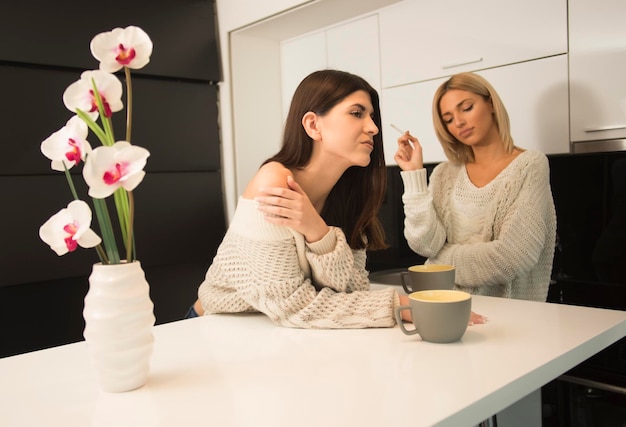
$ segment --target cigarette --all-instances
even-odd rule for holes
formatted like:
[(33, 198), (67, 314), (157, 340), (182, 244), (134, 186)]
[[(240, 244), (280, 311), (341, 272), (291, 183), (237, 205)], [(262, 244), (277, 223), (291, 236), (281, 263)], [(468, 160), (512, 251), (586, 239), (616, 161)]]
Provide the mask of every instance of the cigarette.
[(396, 125), (392, 123), (391, 122), (390, 126), (401, 134), (404, 134), (405, 132), (405, 131), (401, 129), (401, 128)]

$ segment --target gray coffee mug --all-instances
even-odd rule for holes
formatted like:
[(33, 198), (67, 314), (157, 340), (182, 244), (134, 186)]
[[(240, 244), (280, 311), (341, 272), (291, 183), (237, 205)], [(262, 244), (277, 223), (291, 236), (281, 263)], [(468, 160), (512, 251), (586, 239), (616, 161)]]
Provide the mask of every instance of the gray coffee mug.
[(453, 290), (455, 282), (455, 269), (453, 265), (439, 264), (425, 264), (423, 265), (415, 265), (408, 268), (407, 271), (401, 273), (401, 283), (404, 289), (407, 294), (414, 292), (425, 290), (442, 289), (446, 289)]
[[(471, 294), (462, 291), (452, 290), (428, 290), (415, 292), (409, 295), (409, 305), (397, 307), (395, 311), (396, 320), (402, 332), (408, 335), (419, 334), (422, 340), (435, 343), (448, 343), (458, 341), (464, 335), (470, 319), (471, 311)], [(402, 319), (401, 312), (409, 309), (411, 312), (414, 329), (407, 329)]]

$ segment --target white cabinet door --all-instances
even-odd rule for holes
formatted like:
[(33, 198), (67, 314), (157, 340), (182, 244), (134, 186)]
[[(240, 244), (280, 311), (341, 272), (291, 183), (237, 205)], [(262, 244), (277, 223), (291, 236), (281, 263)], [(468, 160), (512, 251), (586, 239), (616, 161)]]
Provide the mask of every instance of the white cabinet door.
[[(516, 145), (528, 149), (533, 148), (546, 154), (569, 153), (567, 62), (567, 54), (558, 56), (490, 69), (478, 72), (492, 84), (500, 96), (510, 116), (511, 132)], [(436, 90), (447, 78), (435, 80), (382, 90), (382, 114), (386, 164), (395, 164), (393, 157), (397, 147), (396, 142), (399, 135), (390, 125), (392, 123), (412, 133), (419, 138), (423, 148), (425, 163), (436, 163), (447, 160), (434, 132), (432, 118), (432, 100)]]
[(535, 149), (546, 154), (561, 154), (570, 152), (569, 127), (567, 60), (567, 54), (553, 57), (541, 59), (478, 72), (491, 83), (498, 92), (509, 114), (511, 126), (511, 133), (517, 146), (529, 149)]
[(380, 82), (380, 68), (378, 22), (378, 15), (373, 15), (329, 29), (326, 33), (326, 38), (328, 58), (328, 67), (350, 72), (362, 77), (379, 92), (381, 87)]
[(581, 141), (626, 138), (626, 0), (569, 0), (570, 34), (570, 86), (571, 108), (571, 133), (572, 141)]
[(379, 11), (382, 84), (384, 88), (447, 76), (463, 71), (472, 71), (560, 54), (567, 52), (567, 0), (448, 0), (406, 0)]
[(283, 109), (282, 114), (283, 119), (286, 118), (293, 93), (303, 78), (312, 72), (327, 67), (326, 36), (324, 31), (320, 31), (309, 35), (287, 41), (281, 43), (281, 79), (282, 105)]
[(397, 139), (401, 134), (390, 125), (393, 124), (403, 130), (409, 130), (412, 135), (418, 138), (422, 146), (425, 163), (438, 163), (447, 159), (435, 134), (433, 127), (431, 108), (433, 96), (438, 86), (445, 80), (441, 79), (386, 89), (382, 90), (382, 116), (385, 160), (387, 165), (397, 164), (394, 159), (397, 146)]
[(281, 57), (283, 116), (285, 118), (294, 91), (303, 78), (313, 71), (330, 68), (346, 71), (359, 75), (369, 82), (374, 88), (380, 92), (380, 63), (378, 41), (378, 19), (376, 14), (367, 17), (324, 29), (298, 38), (281, 42)]

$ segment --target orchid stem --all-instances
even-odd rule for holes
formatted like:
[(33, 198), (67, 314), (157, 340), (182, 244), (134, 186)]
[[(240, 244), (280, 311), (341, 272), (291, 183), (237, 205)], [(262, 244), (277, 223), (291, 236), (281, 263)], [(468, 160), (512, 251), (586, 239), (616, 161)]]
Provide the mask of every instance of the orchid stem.
[(96, 247), (97, 252), (100, 260), (102, 263), (103, 264), (109, 264), (109, 260), (101, 244), (98, 244)]
[(124, 67), (125, 77), (127, 89), (127, 112), (126, 135), (126, 141), (130, 143), (131, 141), (131, 134), (132, 112), (132, 90), (131, 75), (129, 67)]

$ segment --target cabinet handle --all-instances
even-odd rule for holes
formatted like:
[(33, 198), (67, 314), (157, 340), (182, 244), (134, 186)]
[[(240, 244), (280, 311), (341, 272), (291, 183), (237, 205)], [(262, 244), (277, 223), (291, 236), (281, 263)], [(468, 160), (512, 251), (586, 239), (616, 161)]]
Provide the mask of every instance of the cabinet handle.
[(626, 125), (621, 124), (623, 125), (613, 125), (605, 126), (601, 127), (589, 128), (584, 129), (585, 132), (594, 132), (612, 130), (626, 129)]
[(619, 394), (626, 395), (626, 388), (611, 384), (578, 377), (564, 374), (556, 379), (563, 381), (584, 386), (598, 389)]
[(474, 63), (477, 63), (483, 61), (483, 60), (482, 56), (478, 58), (472, 59), (461, 62), (453, 63), (445, 65), (442, 66), (442, 69), (446, 69), (453, 68), (457, 67)]

